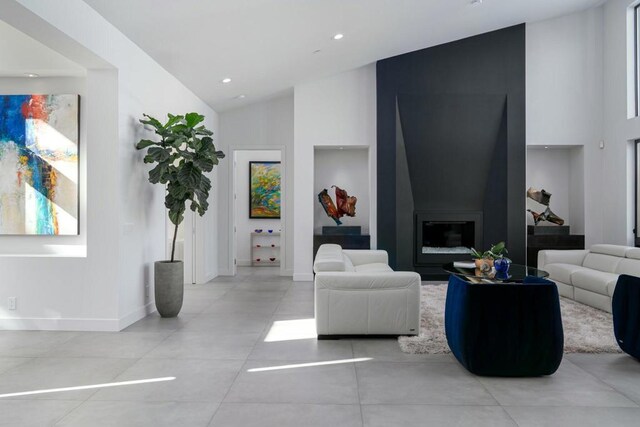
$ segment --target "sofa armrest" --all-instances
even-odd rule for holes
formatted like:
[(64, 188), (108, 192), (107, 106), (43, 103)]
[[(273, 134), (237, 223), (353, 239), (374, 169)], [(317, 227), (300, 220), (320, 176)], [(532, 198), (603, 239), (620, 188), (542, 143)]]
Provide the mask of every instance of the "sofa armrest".
[(419, 274), (414, 272), (394, 272), (372, 273), (352, 273), (330, 272), (322, 272), (315, 275), (315, 289), (346, 290), (388, 289), (399, 289), (415, 287), (419, 289), (421, 282), (421, 278)]
[(589, 250), (541, 250), (538, 254), (538, 268), (542, 269), (546, 264), (560, 263), (576, 265), (582, 265), (586, 256), (589, 252)]
[(362, 265), (364, 264), (379, 263), (388, 264), (388, 255), (386, 251), (382, 250), (343, 250), (343, 254), (347, 255), (354, 266)]

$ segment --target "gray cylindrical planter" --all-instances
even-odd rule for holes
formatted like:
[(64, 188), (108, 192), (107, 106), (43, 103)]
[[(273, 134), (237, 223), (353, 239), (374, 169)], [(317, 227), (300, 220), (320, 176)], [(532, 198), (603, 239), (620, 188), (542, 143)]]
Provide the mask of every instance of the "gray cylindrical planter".
[(155, 303), (158, 313), (163, 317), (176, 317), (182, 308), (184, 291), (184, 265), (182, 261), (157, 261), (154, 266), (155, 280)]

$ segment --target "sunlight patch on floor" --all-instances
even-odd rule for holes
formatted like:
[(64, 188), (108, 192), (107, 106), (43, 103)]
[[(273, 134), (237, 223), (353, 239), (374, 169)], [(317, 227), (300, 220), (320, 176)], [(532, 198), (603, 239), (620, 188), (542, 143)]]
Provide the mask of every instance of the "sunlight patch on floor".
[(296, 340), (309, 339), (313, 339), (317, 338), (315, 319), (312, 318), (308, 319), (299, 319), (293, 320), (275, 321), (265, 338), (264, 342), (272, 342)]
[(372, 360), (372, 358), (355, 358), (351, 359), (347, 359), (328, 361), (317, 362), (313, 362), (297, 364), (283, 365), (267, 367), (259, 368), (255, 368), (249, 369), (246, 371), (251, 373), (260, 372), (301, 368), (332, 365), (351, 363), (363, 362)]
[(0, 394), (0, 398), (16, 397), (41, 394), (73, 391), (93, 389), (113, 387), (134, 385), (151, 383), (168, 381), (172, 381), (176, 379), (176, 377), (164, 377), (160, 378), (154, 378), (148, 379), (117, 382), (98, 384), (79, 386), (59, 388), (28, 391), (4, 394)]

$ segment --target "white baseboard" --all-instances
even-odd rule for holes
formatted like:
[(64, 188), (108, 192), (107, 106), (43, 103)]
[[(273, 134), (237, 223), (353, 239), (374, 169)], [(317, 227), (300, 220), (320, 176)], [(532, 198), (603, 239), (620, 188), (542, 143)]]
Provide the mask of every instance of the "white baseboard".
[(119, 329), (117, 330), (122, 330), (145, 317), (150, 314), (156, 311), (155, 302), (151, 301), (146, 305), (135, 310), (126, 315), (119, 320)]
[(132, 312), (120, 319), (73, 318), (0, 318), (0, 330), (29, 330), (52, 331), (84, 331), (107, 332), (117, 332), (121, 330), (152, 313), (155, 311), (155, 305), (153, 301), (146, 305)]
[(308, 281), (313, 281), (314, 277), (313, 278), (313, 273), (294, 273), (293, 276), (293, 281), (305, 281), (310, 282)]
[(110, 332), (116, 332), (120, 330), (118, 319), (71, 318), (0, 318), (0, 330), (31, 330), (54, 331), (87, 331)]

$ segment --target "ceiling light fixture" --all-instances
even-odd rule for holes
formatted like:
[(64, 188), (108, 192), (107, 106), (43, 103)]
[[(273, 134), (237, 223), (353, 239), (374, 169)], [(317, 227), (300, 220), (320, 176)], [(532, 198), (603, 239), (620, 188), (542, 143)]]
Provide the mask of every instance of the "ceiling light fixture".
[(232, 81), (230, 77), (229, 79), (228, 77), (223, 79), (220, 81), (224, 84), (230, 83)]
[(478, 6), (482, 4), (483, 2), (483, 0), (471, 0), (471, 5), (474, 6)]
[(31, 78), (35, 78), (39, 77), (39, 74), (33, 73), (24, 73), (25, 76)]
[(337, 35), (336, 33), (333, 37), (334, 40), (339, 40), (343, 38), (344, 36), (343, 34), (339, 33)]

